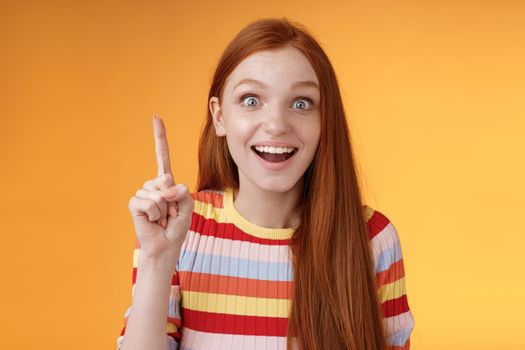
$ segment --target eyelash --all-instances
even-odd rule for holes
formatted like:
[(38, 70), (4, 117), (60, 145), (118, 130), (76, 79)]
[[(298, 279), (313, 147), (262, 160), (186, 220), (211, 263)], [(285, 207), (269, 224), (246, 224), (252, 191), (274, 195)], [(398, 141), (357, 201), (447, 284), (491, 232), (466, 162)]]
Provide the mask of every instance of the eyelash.
[[(314, 104), (313, 100), (307, 97), (299, 97), (296, 101), (300, 100), (304, 100), (308, 102), (310, 104), (310, 108), (311, 108)], [(242, 104), (244, 100), (245, 99), (249, 97), (259, 97), (256, 95), (250, 94), (246, 94), (242, 96), (241, 96), (239, 100), (240, 103)], [(299, 109), (302, 110), (308, 110), (309, 108), (304, 108), (306, 109)]]

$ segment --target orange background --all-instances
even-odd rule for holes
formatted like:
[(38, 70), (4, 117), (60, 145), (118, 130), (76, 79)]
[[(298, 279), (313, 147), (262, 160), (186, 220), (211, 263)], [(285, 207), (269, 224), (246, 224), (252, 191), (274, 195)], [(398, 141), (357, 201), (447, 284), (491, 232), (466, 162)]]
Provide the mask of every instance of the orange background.
[(524, 349), (523, 324), (525, 297), (523, 278), (525, 233), (523, 222), (525, 207), (525, 106), (524, 1), (322, 1), (254, 1), (185, 1), (3, 1), (0, 6), (1, 49), (0, 62), (1, 241), (0, 268), (0, 324), (2, 349), (115, 349), (124, 313), (131, 302), (131, 266), (135, 235), (127, 203), (145, 181), (157, 176), (151, 115), (155, 112), (165, 119), (175, 180), (196, 189), (198, 135), (207, 107), (207, 94), (213, 70), (225, 46), (241, 28), (256, 18), (285, 16), (305, 24), (320, 41), (336, 68), (361, 169), (366, 179), (365, 190), (368, 204), (386, 214), (399, 231), (405, 263), (407, 292), (416, 325), (411, 337), (412, 349)]

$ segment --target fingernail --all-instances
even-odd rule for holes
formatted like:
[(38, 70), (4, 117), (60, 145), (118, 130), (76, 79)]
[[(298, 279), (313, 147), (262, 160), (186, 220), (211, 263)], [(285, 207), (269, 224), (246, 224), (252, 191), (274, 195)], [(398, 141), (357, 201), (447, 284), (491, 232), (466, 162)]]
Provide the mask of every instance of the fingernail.
[(177, 216), (177, 211), (174, 206), (170, 206), (169, 209), (170, 216), (175, 217)]
[(161, 223), (161, 225), (164, 227), (162, 228), (166, 228), (167, 224), (167, 220), (168, 219), (164, 218)]

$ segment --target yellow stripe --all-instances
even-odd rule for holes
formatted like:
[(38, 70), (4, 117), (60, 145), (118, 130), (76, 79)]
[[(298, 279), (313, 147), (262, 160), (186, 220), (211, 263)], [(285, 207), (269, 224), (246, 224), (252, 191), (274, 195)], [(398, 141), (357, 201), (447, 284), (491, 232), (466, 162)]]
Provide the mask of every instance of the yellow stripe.
[(365, 204), (365, 209), (364, 207), (366, 221), (367, 221), (372, 217), (375, 210), (369, 206)]
[(233, 204), (233, 192), (232, 188), (226, 188), (223, 193), (223, 208), (218, 208), (209, 203), (204, 202), (197, 199), (194, 200), (195, 207), (194, 211), (206, 218), (213, 219), (219, 223), (232, 223), (243, 231), (258, 238), (281, 239), (289, 239), (292, 237), (295, 230), (294, 228), (266, 228), (252, 223), (238, 213)]
[(194, 201), (195, 208), (194, 206), (194, 211), (208, 219), (215, 219), (219, 223), (228, 223), (225, 211), (220, 208), (215, 207), (210, 203), (203, 202), (196, 199)]
[(215, 313), (222, 313), (236, 315), (258, 316), (277, 317), (288, 317), (291, 306), (291, 300), (285, 299), (262, 298), (221, 294), (189, 291), (182, 291), (182, 307), (193, 310)]
[(168, 333), (172, 333), (178, 331), (178, 330), (175, 324), (174, 324), (170, 322), (169, 323), (168, 321), (166, 330)]
[(133, 252), (133, 266), (135, 269), (138, 265), (138, 261), (140, 249), (139, 248), (135, 248)]
[[(265, 228), (251, 223), (238, 213), (233, 204), (233, 193), (231, 188), (226, 188), (223, 193), (223, 208), (217, 207), (210, 203), (194, 199), (195, 206), (194, 211), (205, 218), (209, 219), (213, 219), (218, 223), (234, 224), (242, 230), (250, 234), (259, 238), (282, 239), (290, 239), (293, 235), (295, 228), (283, 228), (279, 229), (275, 228)], [(366, 221), (369, 220), (375, 211), (373, 208), (363, 203)]]
[(229, 187), (224, 190), (223, 199), (223, 205), (226, 212), (230, 214), (231, 220), (235, 225), (245, 232), (246, 232), (259, 238), (280, 239), (290, 239), (293, 235), (295, 228), (268, 228), (256, 225), (244, 218), (235, 208), (233, 202), (233, 189)]
[(385, 301), (398, 298), (406, 294), (405, 276), (393, 282), (382, 286), (381, 286), (378, 291), (381, 303), (385, 302)]

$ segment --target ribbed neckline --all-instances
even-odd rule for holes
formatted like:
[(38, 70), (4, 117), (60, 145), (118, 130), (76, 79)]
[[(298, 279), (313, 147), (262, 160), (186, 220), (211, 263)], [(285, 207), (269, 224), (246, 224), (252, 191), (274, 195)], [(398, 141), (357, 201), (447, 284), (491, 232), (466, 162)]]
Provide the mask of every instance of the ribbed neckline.
[(244, 218), (235, 208), (233, 202), (233, 188), (226, 188), (224, 191), (223, 202), (224, 208), (227, 212), (230, 220), (233, 223), (244, 232), (259, 238), (268, 239), (290, 239), (295, 231), (295, 228), (269, 228), (257, 225)]

